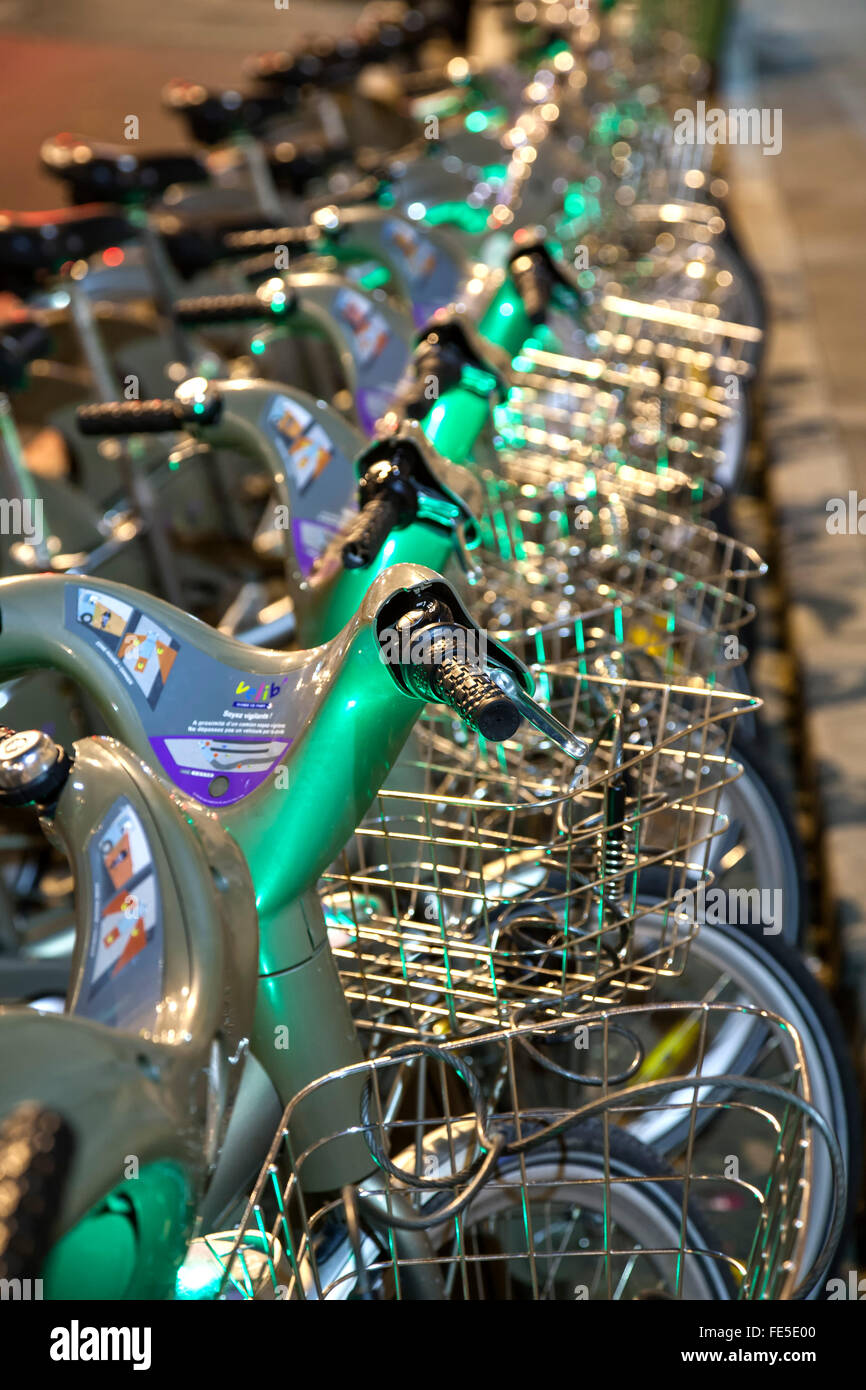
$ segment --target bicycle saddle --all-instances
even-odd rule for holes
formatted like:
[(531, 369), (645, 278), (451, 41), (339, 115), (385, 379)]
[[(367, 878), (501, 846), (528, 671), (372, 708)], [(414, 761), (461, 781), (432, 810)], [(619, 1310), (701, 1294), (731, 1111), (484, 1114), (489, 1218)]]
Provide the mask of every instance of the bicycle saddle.
[[(239, 1085), (253, 1021), (257, 967), (257, 924), (251, 880), (242, 853), (213, 817), (166, 789), (137, 757), (113, 739), (83, 739), (66, 752), (40, 731), (8, 735), (0, 744), (0, 803), (31, 804), (40, 812), (44, 831), (68, 853), (76, 884), (76, 944), (64, 1015), (11, 1007), (0, 1009), (0, 1054), (16, 1062), (0, 1074), (0, 1114), (25, 1097), (66, 1115), (74, 1133), (75, 1151), (61, 1205), (61, 1236), (100, 1204), (114, 1211), (132, 1209), (139, 1246), (151, 1254), (134, 1262), (144, 1280), (153, 1279), (155, 1255), (172, 1271), (182, 1259), (195, 1208), (213, 1173)], [(45, 1271), (51, 1297), (53, 1279), (69, 1290), (82, 1273), (73, 1247), (64, 1253), (61, 1240), (54, 1269)], [(167, 1252), (159, 1248), (166, 1230), (174, 1230), (177, 1247)], [(170, 1290), (145, 1284), (138, 1296), (163, 1297)]]
[(311, 37), (293, 49), (267, 51), (248, 59), (244, 66), (246, 75), (257, 81), (290, 89), (312, 83), (318, 86), (337, 86), (353, 81), (366, 65), (386, 63), (397, 57), (410, 55), (431, 37), (450, 34), (458, 41), (465, 32), (465, 16), (456, 5), (429, 3), (407, 9), (399, 6), (380, 8), (379, 16), (362, 16), (352, 32), (342, 37)]
[(232, 234), (252, 231), (263, 227), (267, 220), (261, 212), (234, 213), (228, 216), (211, 211), (189, 210), (182, 206), (168, 208), (162, 205), (151, 213), (150, 224), (159, 235), (175, 268), (182, 277), (188, 278), (200, 271), (206, 270), (227, 254), (225, 237)]
[(114, 245), (126, 242), (136, 236), (136, 230), (119, 211), (107, 204), (91, 203), (77, 207), (31, 212), (0, 211), (0, 283), (31, 285), (40, 275), (58, 271), (65, 262), (85, 259)]
[(43, 141), (40, 152), (42, 166), (66, 185), (75, 204), (82, 204), (103, 200), (119, 203), (134, 202), (160, 195), (171, 185), (179, 183), (197, 183), (208, 180), (209, 173), (203, 161), (195, 155), (182, 152), (159, 152), (136, 155), (128, 144), (112, 144), (93, 140), (88, 137), (68, 132), (62, 132)]
[(163, 89), (162, 96), (164, 105), (183, 120), (191, 136), (206, 147), (217, 146), (236, 134), (256, 134), (273, 118), (288, 114), (289, 104), (286, 95), (266, 92), (254, 94), (244, 94), (235, 89), (210, 89), (189, 80), (172, 80)]

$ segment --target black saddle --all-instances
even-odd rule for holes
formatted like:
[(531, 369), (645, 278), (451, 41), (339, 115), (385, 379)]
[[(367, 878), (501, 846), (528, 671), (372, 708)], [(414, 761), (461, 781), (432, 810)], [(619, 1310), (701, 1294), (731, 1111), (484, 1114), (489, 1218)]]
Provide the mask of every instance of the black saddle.
[(193, 82), (177, 80), (167, 84), (162, 93), (164, 105), (183, 119), (194, 140), (208, 147), (219, 145), (238, 133), (259, 134), (268, 122), (281, 115), (286, 115), (290, 108), (288, 97), (283, 92), (266, 92), (250, 96), (233, 89), (210, 89)]
[(0, 287), (25, 294), (47, 275), (57, 272), (65, 263), (83, 259), (128, 241), (136, 235), (136, 230), (119, 209), (103, 204), (89, 204), (84, 206), (32, 212), (0, 211)]
[(194, 154), (181, 152), (136, 153), (131, 146), (105, 143), (72, 133), (63, 132), (44, 141), (40, 153), (43, 167), (66, 185), (75, 204), (83, 204), (96, 201), (127, 203), (160, 197), (172, 184), (202, 183), (208, 179), (208, 170), (203, 161)]

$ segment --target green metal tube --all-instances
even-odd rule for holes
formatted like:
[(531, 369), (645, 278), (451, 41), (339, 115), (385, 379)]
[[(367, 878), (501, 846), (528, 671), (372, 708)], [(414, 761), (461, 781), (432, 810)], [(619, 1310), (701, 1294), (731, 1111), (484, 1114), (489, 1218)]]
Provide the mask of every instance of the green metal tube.
[(450, 389), (439, 398), (423, 421), (424, 432), (429, 440), (444, 457), (455, 463), (466, 463), (478, 438), (491, 418), (490, 399), (461, 385)]
[[(363, 1055), (342, 985), (326, 938), (307, 958), (292, 968), (260, 977), (253, 1034), (253, 1053), (269, 1073), (284, 1105), (319, 1076), (363, 1061)], [(356, 1073), (345, 1080), (314, 1089), (303, 1103), (293, 1108), (289, 1140), (296, 1161), (304, 1154), (304, 1182), (315, 1190), (329, 1190), (366, 1177), (375, 1167), (369, 1148), (361, 1135), (344, 1136), (343, 1132), (359, 1123), (363, 1074)], [(312, 891), (301, 906), (312, 919), (317, 913), (325, 929), (318, 897)]]
[(317, 586), (314, 581), (309, 586), (304, 605), (298, 612), (298, 641), (301, 646), (310, 646), (329, 640), (345, 627), (357, 611), (373, 579), (388, 567), (406, 561), (419, 564), (443, 574), (454, 556), (454, 538), (452, 530), (416, 521), (402, 529), (393, 531), (372, 563), (366, 567), (352, 570), (341, 567), (331, 580)]
[(533, 330), (533, 326), (525, 311), (521, 300), (510, 278), (506, 276), (505, 280), (483, 316), (479, 325), (479, 331), (484, 338), (513, 355), (517, 353)]

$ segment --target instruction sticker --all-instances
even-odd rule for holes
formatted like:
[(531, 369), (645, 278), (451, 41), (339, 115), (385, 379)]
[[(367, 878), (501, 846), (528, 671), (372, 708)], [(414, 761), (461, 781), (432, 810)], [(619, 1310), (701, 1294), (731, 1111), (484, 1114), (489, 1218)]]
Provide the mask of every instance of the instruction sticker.
[(398, 252), (406, 269), (407, 277), (414, 287), (424, 284), (436, 268), (437, 260), (436, 247), (411, 224), (395, 220), (387, 220), (383, 225), (383, 235), (385, 242)]
[(266, 414), (266, 426), (278, 445), (282, 459), (291, 479), (302, 494), (333, 460), (334, 450), (324, 430), (314, 419), (311, 413), (287, 396), (277, 396), (271, 403)]
[(170, 678), (179, 646), (166, 631), (138, 610), (113, 598), (90, 591), (78, 591), (77, 619), (80, 624), (88, 627), (115, 651), (118, 660), (133, 679), (151, 707), (155, 708)]
[(287, 673), (267, 674), (229, 667), (190, 644), (183, 643), (145, 612), (101, 590), (69, 584), (66, 590), (66, 626), (83, 637), (122, 680), (137, 709), (147, 737), (162, 768), (175, 786), (211, 808), (233, 804), (253, 792), (282, 760), (317, 699), (317, 684), (304, 679), (307, 670), (303, 664)]
[(407, 222), (392, 218), (382, 224), (383, 239), (401, 270), (411, 292), (414, 321), (418, 327), (425, 325), (436, 310), (448, 304), (453, 300), (461, 282), (461, 266), (418, 228)]
[(271, 397), (262, 415), (262, 427), (278, 451), (284, 469), (292, 545), (297, 566), (303, 578), (307, 578), (326, 548), (357, 507), (357, 477), (353, 461), (329, 434), (325, 423), (302, 404), (288, 394), (280, 393)]
[(390, 331), (387, 322), (375, 309), (370, 301), (352, 289), (345, 288), (340, 290), (335, 299), (335, 311), (351, 331), (356, 344), (358, 360), (364, 366), (368, 366), (380, 357), (389, 341)]
[(88, 850), (92, 884), (91, 937), (75, 1014), (129, 1031), (152, 1025), (163, 993), (163, 937), (160, 896), (150, 844), (140, 818), (129, 800), (120, 797), (95, 829)]

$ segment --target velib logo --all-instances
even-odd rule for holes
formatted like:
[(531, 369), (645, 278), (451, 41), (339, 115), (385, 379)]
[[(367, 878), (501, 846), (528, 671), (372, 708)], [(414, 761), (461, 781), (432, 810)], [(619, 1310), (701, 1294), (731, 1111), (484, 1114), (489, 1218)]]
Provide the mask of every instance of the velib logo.
[(55, 1327), (51, 1333), (50, 1358), (59, 1362), (84, 1361), (116, 1361), (133, 1362), (133, 1370), (148, 1370), (151, 1365), (151, 1328), (146, 1328), (80, 1326), (78, 1320), (72, 1320), (70, 1327)]
[(20, 538), (32, 545), (40, 545), (44, 538), (43, 507), (43, 499), (0, 498), (0, 534)]
[[(237, 683), (234, 693), (237, 698), (232, 702), (236, 708), (253, 708), (266, 709), (270, 707), (270, 702), (278, 696), (286, 682), (287, 677), (283, 677), (278, 683), (266, 679), (260, 684), (251, 684), (242, 679)], [(256, 676), (249, 676), (249, 682), (257, 682), (260, 678)]]
[(708, 108), (705, 101), (699, 100), (694, 111), (689, 108), (680, 108), (674, 113), (673, 138), (675, 143), (681, 145), (750, 145), (761, 146), (763, 155), (777, 155), (781, 152), (782, 134), (782, 110), (778, 108), (742, 108), (736, 109)]

